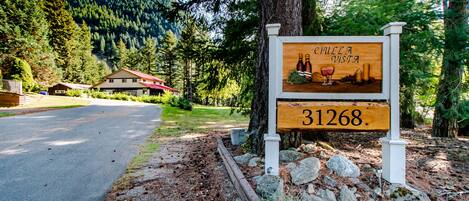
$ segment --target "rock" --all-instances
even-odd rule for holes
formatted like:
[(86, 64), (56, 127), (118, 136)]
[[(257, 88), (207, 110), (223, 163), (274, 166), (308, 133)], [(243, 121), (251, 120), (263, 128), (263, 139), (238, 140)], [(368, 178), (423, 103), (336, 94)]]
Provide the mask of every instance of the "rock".
[(327, 189), (326, 190), (322, 189), (319, 190), (317, 195), (326, 201), (337, 201), (334, 192)]
[(318, 159), (314, 157), (310, 157), (300, 161), (298, 165), (295, 165), (295, 167), (292, 167), (290, 173), (292, 181), (295, 185), (299, 185), (308, 183), (316, 179), (319, 175), (320, 163), (319, 159)]
[(342, 186), (340, 190), (339, 201), (357, 201), (357, 199), (353, 191), (351, 190), (346, 186)]
[(249, 162), (251, 158), (256, 157), (256, 155), (255, 154), (247, 153), (246, 154), (238, 156), (233, 157), (233, 158), (237, 163), (241, 165), (245, 165)]
[(325, 176), (323, 180), (325, 184), (329, 186), (334, 188), (336, 186), (337, 182), (332, 178), (328, 176)]
[(303, 201), (323, 201), (323, 199), (315, 195), (311, 195), (303, 191), (300, 196), (300, 200)]
[(316, 144), (305, 144), (301, 146), (301, 150), (306, 153), (309, 153), (313, 152), (317, 149)]
[(375, 169), (370, 166), (372, 165), (368, 164), (364, 164), (362, 168), (364, 172), (375, 172)]
[(279, 158), (281, 162), (292, 162), (297, 160), (305, 156), (303, 155), (305, 154), (296, 151), (294, 150), (281, 150), (279, 153)]
[(328, 160), (326, 164), (328, 168), (332, 171), (336, 172), (337, 175), (343, 177), (357, 177), (360, 175), (360, 171), (358, 167), (351, 161), (341, 155), (336, 155), (334, 156), (333, 156)]
[(307, 187), (307, 193), (313, 195), (315, 193), (315, 189), (314, 184), (309, 184)]
[(322, 151), (321, 151), (319, 155), (319, 157), (324, 159), (325, 158), (327, 157), (325, 153)]
[(277, 200), (282, 197), (284, 196), (284, 192), (283, 188), (284, 186), (283, 181), (280, 177), (271, 175), (263, 175), (257, 180), (256, 187), (256, 193), (261, 197), (267, 200)]
[(260, 157), (254, 157), (250, 159), (248, 163), (248, 166), (252, 167), (257, 166), (258, 161), (262, 160), (261, 159)]
[(380, 196), (382, 193), (382, 189), (378, 187), (377, 187), (373, 189), (373, 191), (376, 195)]
[(396, 201), (406, 201), (410, 200), (421, 201), (430, 201), (430, 199), (427, 194), (418, 190), (407, 185), (395, 184), (391, 184), (390, 188), (385, 192), (386, 196), (390, 198), (391, 200)]

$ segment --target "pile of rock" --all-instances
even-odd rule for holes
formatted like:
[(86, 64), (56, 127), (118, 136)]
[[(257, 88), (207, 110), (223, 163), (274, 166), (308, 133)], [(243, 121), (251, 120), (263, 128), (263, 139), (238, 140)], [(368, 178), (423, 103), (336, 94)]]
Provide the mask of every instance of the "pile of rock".
[[(390, 186), (389, 190), (383, 191), (381, 187), (371, 188), (365, 184), (358, 178), (361, 174), (359, 167), (343, 155), (338, 154), (327, 157), (323, 156), (323, 152), (319, 152), (314, 144), (302, 145), (298, 150), (284, 150), (280, 151), (279, 156), (284, 174), (280, 177), (268, 175), (258, 176), (254, 178), (256, 185), (256, 193), (262, 198), (266, 200), (288, 200), (288, 198), (298, 199), (302, 201), (337, 201), (375, 200), (384, 197), (393, 200), (416, 200), (425, 201), (429, 200), (426, 194), (405, 186)], [(234, 157), (235, 161), (240, 165), (257, 166), (262, 166), (263, 159), (253, 154), (246, 154)], [(284, 193), (284, 185), (293, 185), (285, 189), (300, 189), (293, 195)], [(377, 172), (369, 165), (363, 165), (363, 172)], [(310, 156), (313, 152), (320, 156), (318, 158)], [(357, 188), (361, 189), (361, 193), (357, 192)], [(323, 165), (327, 169), (321, 169)], [(365, 194), (362, 192), (370, 192)], [(329, 160), (325, 161), (326, 157)], [(320, 162), (323, 158), (323, 163)]]

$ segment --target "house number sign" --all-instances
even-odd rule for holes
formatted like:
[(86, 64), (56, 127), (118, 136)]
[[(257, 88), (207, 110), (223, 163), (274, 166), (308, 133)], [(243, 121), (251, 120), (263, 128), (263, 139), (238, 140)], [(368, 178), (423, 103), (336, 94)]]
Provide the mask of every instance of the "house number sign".
[(327, 131), (380, 131), (387, 132), (386, 137), (380, 139), (382, 146), (383, 178), (392, 183), (405, 183), (405, 141), (400, 139), (399, 114), (399, 36), (405, 23), (401, 22), (394, 22), (386, 25), (382, 28), (385, 36), (278, 36), (280, 24), (270, 24), (266, 26), (269, 38), (269, 68), (268, 133), (264, 135), (265, 145), (265, 174), (279, 175), (279, 142), (281, 133), (295, 130), (312, 131), (322, 130)]

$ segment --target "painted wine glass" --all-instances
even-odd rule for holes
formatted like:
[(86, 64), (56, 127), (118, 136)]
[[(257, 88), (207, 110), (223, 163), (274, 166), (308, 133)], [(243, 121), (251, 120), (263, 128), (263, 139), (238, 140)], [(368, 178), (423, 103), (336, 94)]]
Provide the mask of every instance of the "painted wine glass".
[(333, 75), (335, 70), (334, 66), (330, 65), (322, 67), (321, 68), (321, 73), (324, 78), (324, 81), (322, 85), (332, 85), (333, 83), (332, 79), (332, 75)]

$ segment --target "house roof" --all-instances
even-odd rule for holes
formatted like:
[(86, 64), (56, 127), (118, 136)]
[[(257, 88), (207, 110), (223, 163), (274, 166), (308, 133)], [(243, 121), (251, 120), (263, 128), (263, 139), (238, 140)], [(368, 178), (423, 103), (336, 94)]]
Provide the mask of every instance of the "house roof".
[(150, 75), (137, 71), (132, 70), (125, 68), (121, 69), (123, 70), (130, 73), (135, 75), (143, 79), (148, 80), (162, 82), (164, 83), (165, 81), (157, 77)]
[(79, 84), (69, 83), (60, 82), (57, 84), (59, 84), (63, 85), (72, 89), (87, 89), (91, 88), (92, 85)]
[(151, 81), (155, 81), (164, 83), (165, 82), (164, 80), (154, 76), (143, 73), (138, 71), (132, 70), (126, 68), (122, 68), (122, 69), (116, 71), (104, 77), (101, 82), (98, 83), (93, 85), (92, 87), (94, 88), (99, 85), (105, 82), (107, 78), (119, 72), (124, 71), (134, 75), (142, 79), (143, 79)]
[(178, 90), (170, 87), (156, 84), (148, 83), (140, 82), (140, 84), (145, 85), (143, 86), (148, 87), (154, 89), (168, 90), (171, 91), (178, 92)]

